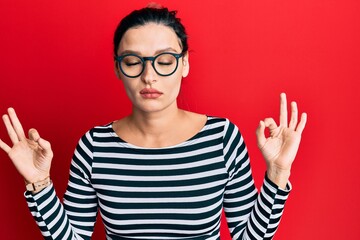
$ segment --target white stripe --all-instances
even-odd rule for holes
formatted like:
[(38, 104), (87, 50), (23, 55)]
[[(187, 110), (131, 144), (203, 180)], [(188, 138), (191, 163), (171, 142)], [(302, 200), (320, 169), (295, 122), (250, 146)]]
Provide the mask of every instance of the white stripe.
[[(218, 186), (224, 185), (226, 181), (222, 179), (222, 180), (212, 182), (208, 183), (195, 185), (185, 186), (181, 186), (159, 187), (136, 187), (116, 186), (110, 185), (94, 184), (94, 187), (99, 189), (106, 190), (122, 192), (177, 192), (192, 191), (206, 189)], [(162, 180), (166, 182), (166, 179)]]
[(223, 190), (221, 190), (214, 193), (195, 197), (186, 197), (172, 198), (174, 197), (168, 198), (131, 198), (113, 197), (105, 195), (98, 193), (98, 197), (107, 201), (111, 202), (132, 203), (145, 203), (143, 202), (150, 203), (193, 203), (200, 202), (213, 199), (223, 194)]
[(97, 204), (95, 203), (76, 203), (69, 201), (65, 199), (64, 198), (64, 203), (65, 203), (69, 206), (74, 207), (79, 209), (83, 209), (97, 207)]
[(254, 202), (249, 202), (251, 203), (244, 204), (239, 206), (239, 207), (229, 208), (225, 208), (223, 209), (227, 211), (225, 212), (237, 212), (246, 210), (252, 208), (254, 206)]
[(92, 212), (75, 212), (67, 210), (66, 211), (67, 215), (69, 216), (80, 217), (78, 216), (83, 217), (85, 217), (92, 218), (96, 216), (97, 214), (97, 212), (96, 211)]
[(221, 144), (217, 144), (219, 145), (212, 146), (205, 148), (200, 149), (191, 151), (177, 153), (171, 154), (151, 154), (150, 158), (148, 154), (135, 154), (123, 153), (101, 152), (94, 152), (94, 158), (97, 157), (109, 158), (122, 159), (126, 159), (147, 160), (152, 160), (154, 159), (159, 160), (180, 159), (178, 158), (194, 157), (194, 156), (216, 151), (220, 149), (221, 149)]
[(69, 186), (75, 189), (84, 191), (92, 193), (94, 192), (94, 189), (88, 186), (76, 184), (76, 183), (69, 181), (68, 186)]
[(200, 214), (204, 213), (209, 212), (221, 206), (222, 204), (222, 199), (219, 199), (221, 200), (209, 206), (204, 207), (200, 208), (190, 208), (186, 209), (182, 208), (176, 208), (146, 209), (124, 209), (112, 208), (108, 206), (102, 204), (100, 200), (99, 204), (101, 208), (101, 209), (109, 213), (114, 214), (161, 214), (165, 213), (178, 214)]
[[(181, 225), (194, 226), (199, 225), (206, 224), (214, 220), (215, 219), (219, 218), (222, 212), (220, 210), (218, 213), (211, 217), (199, 220), (188, 220), (180, 219), (182, 220), (172, 219), (153, 219), (131, 220), (128, 219), (124, 220), (116, 220), (110, 219), (105, 216), (102, 213), (102, 216), (103, 220), (111, 224), (116, 225), (122, 226), (135, 225), (158, 224), (163, 225)], [(137, 230), (121, 230), (121, 233), (146, 233), (144, 232), (151, 233), (157, 233), (162, 232), (167, 233), (176, 231), (175, 229), (171, 230), (172, 229), (141, 229), (137, 227), (133, 228)], [(204, 233), (208, 231), (207, 229), (201, 229), (201, 231), (197, 231), (197, 233)], [(181, 231), (178, 232), (185, 234), (186, 230), (181, 230)], [(189, 231), (193, 234), (195, 234), (193, 230)], [(213, 229), (212, 225), (209, 229)]]
[(237, 189), (229, 190), (226, 191), (226, 194), (234, 194), (239, 192), (244, 191), (248, 189), (254, 185), (254, 181), (253, 180), (248, 183)]
[(66, 191), (66, 195), (74, 198), (83, 199), (96, 199), (95, 191), (92, 189), (94, 191), (91, 191), (95, 194), (93, 195), (85, 195), (77, 194), (73, 192), (69, 191)]
[(234, 198), (224, 199), (224, 202), (229, 203), (234, 203), (243, 201), (251, 199), (252, 197), (258, 194), (256, 187), (255, 189), (254, 187), (253, 191), (245, 195), (240, 196), (242, 197)]
[[(91, 172), (91, 167), (88, 163), (78, 151), (76, 150), (74, 153), (75, 157), (85, 166), (88, 172)], [(84, 171), (73, 161), (75, 160), (72, 160), (72, 161), (72, 165), (74, 166), (82, 172)]]
[(186, 169), (209, 165), (210, 164), (222, 162), (224, 161), (222, 157), (214, 157), (214, 158), (193, 162), (180, 164), (166, 165), (148, 165), (144, 164), (140, 165), (136, 165), (112, 163), (108, 163), (94, 162), (93, 164), (93, 168), (107, 168), (111, 169), (132, 170), (150, 171), (157, 170), (175, 170)]
[(225, 173), (224, 169), (217, 169), (209, 171), (196, 173), (180, 175), (162, 176), (138, 176), (128, 175), (108, 174), (94, 173), (92, 176), (93, 179), (110, 180), (134, 181), (153, 181), (151, 182), (160, 181), (173, 181), (190, 180), (221, 175)]

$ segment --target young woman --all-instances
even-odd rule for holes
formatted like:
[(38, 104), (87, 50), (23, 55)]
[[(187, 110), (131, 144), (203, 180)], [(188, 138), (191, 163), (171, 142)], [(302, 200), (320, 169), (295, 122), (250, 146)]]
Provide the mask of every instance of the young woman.
[[(280, 95), (280, 121), (279, 125), (271, 118), (261, 121), (257, 130), (258, 145), (268, 166), (260, 193), (256, 190), (251, 172), (248, 154), (244, 141), (236, 126), (227, 119), (203, 115), (178, 109), (177, 100), (182, 80), (189, 72), (188, 44), (185, 30), (175, 13), (165, 8), (148, 7), (133, 12), (123, 19), (116, 30), (114, 38), (115, 72), (118, 78), (122, 80), (133, 107), (130, 115), (107, 125), (95, 127), (87, 132), (80, 140), (72, 159), (68, 187), (62, 204), (56, 194), (50, 179), (50, 168), (53, 155), (49, 142), (43, 139), (35, 129), (30, 129), (27, 138), (13, 108), (2, 117), (13, 145), (12, 147), (0, 140), (0, 147), (7, 153), (26, 182), (26, 198), (29, 207), (45, 239), (91, 239), (98, 209), (105, 225), (107, 239), (220, 239), (220, 219), (223, 208), (233, 239), (271, 239), (277, 229), (286, 199), (291, 188), (288, 180), (292, 163), (295, 157), (306, 121), (306, 114), (302, 115), (299, 123), (296, 103), (291, 104), (291, 117), (289, 123), (287, 117), (287, 103), (285, 94)], [(266, 138), (264, 134), (265, 128), (270, 128), (270, 137)]]

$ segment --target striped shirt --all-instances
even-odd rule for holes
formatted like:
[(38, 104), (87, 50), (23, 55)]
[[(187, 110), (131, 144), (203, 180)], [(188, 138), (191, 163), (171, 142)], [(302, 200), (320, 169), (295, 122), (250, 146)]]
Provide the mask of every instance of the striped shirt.
[(95, 127), (87, 132), (79, 141), (72, 159), (68, 186), (62, 204), (56, 195), (53, 184), (34, 195), (24, 192), (30, 210), (45, 239), (90, 239), (92, 234), (98, 211), (103, 221), (107, 240), (143, 239), (194, 240), (220, 240), (220, 224), (223, 209), (233, 239), (271, 239), (277, 228), (291, 187), (289, 183), (286, 190), (282, 190), (266, 177), (258, 194), (251, 172), (248, 153), (242, 136), (236, 126), (227, 119), (214, 117), (208, 117), (206, 124), (198, 133), (189, 140), (173, 146), (161, 148), (146, 148), (135, 146), (122, 140), (114, 131), (111, 124)]

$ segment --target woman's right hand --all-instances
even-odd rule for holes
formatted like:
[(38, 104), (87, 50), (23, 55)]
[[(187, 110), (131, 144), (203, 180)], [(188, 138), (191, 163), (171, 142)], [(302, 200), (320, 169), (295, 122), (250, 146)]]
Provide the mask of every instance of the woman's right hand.
[(23, 177), (27, 183), (33, 183), (46, 179), (50, 174), (50, 170), (53, 153), (49, 142), (41, 138), (38, 132), (34, 129), (29, 130), (28, 139), (25, 135), (21, 124), (13, 108), (8, 108), (8, 114), (4, 114), (2, 118), (6, 127), (8, 134), (13, 144), (12, 148), (0, 139), (0, 148), (6, 152), (12, 161), (17, 170)]

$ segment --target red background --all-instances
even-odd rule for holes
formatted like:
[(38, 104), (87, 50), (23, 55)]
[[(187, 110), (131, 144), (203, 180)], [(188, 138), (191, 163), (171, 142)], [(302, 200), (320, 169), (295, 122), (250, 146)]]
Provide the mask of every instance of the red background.
[[(185, 109), (211, 115), (227, 117), (239, 126), (248, 145), (256, 184), (260, 187), (264, 175), (265, 165), (256, 147), (255, 130), (259, 120), (269, 116), (278, 117), (278, 96), (281, 91), (287, 92), (289, 100), (297, 100), (300, 110), (308, 112), (308, 123), (304, 132), (301, 147), (293, 167), (291, 179), (293, 186), (279, 229), (274, 239), (302, 240), (307, 239), (360, 239), (359, 216), (359, 149), (358, 145), (360, 114), (359, 80), (360, 32), (359, 1), (341, 0), (215, 1), (172, 0), (168, 1), (157, 1), (172, 9), (177, 9), (188, 31), (190, 48), (190, 74), (184, 81), (179, 103)], [(112, 34), (119, 20), (131, 10), (145, 6), (148, 1), (88, 0), (76, 1), (0, 0), (0, 112), (5, 113), (7, 107), (14, 107), (22, 121), (24, 128), (36, 127), (43, 137), (51, 141), (55, 155), (51, 175), (59, 196), (63, 195), (67, 183), (70, 160), (76, 144), (81, 135), (92, 126), (106, 123), (124, 116), (130, 112), (130, 106), (121, 83), (114, 75), (112, 57)], [(27, 208), (23, 195), (24, 183), (5, 153), (0, 152), (0, 172), (1, 194), (0, 239), (41, 239), (41, 235)], [(102, 224), (97, 224), (93, 239), (105, 239)], [(4, 126), (0, 126), (0, 137), (9, 143)], [(230, 239), (223, 220), (222, 239)]]

